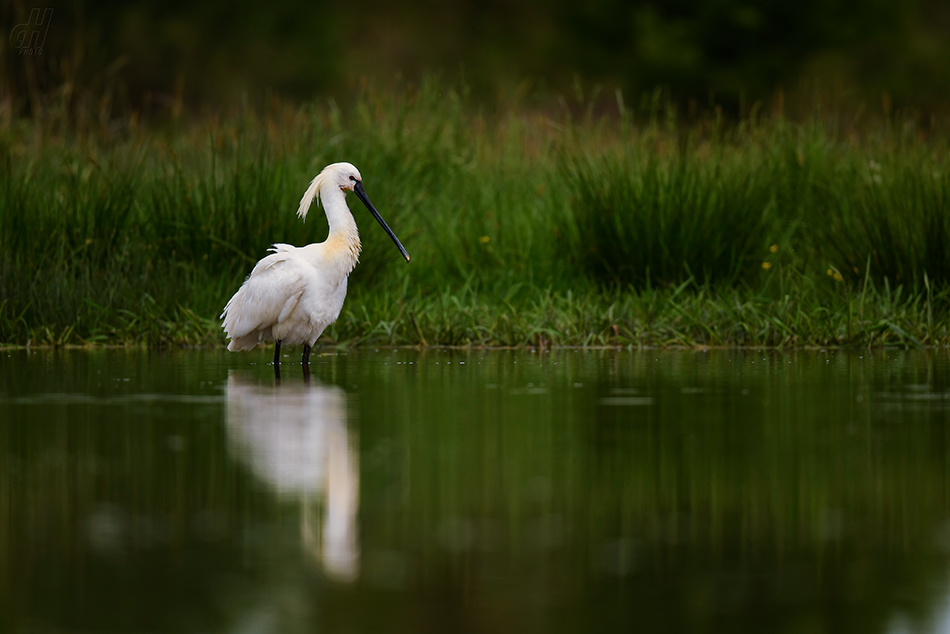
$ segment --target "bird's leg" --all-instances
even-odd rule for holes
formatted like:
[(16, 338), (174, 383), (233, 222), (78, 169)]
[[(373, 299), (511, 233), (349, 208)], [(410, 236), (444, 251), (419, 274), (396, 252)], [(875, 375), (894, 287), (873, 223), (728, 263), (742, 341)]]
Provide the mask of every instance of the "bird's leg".
[(304, 344), (303, 351), (302, 363), (303, 369), (303, 378), (305, 383), (309, 383), (310, 379), (310, 375), (309, 358), (311, 351), (311, 346), (307, 344)]
[(278, 339), (276, 342), (274, 360), (274, 365), (279, 366), (280, 361), (279, 361), (281, 341)]

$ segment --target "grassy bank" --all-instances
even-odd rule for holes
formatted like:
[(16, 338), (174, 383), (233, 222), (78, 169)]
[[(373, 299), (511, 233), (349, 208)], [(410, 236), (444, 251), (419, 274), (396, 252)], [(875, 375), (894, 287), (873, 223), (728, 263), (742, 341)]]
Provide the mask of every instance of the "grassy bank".
[(820, 116), (795, 124), (778, 115), (726, 124), (714, 114), (687, 120), (666, 109), (630, 110), (621, 103), (598, 116), (581, 108), (540, 109), (517, 104), (490, 111), (471, 107), (463, 95), (434, 82), (403, 92), (366, 90), (351, 106), (270, 104), (265, 110), (196, 118), (157, 128), (129, 120), (70, 122), (64, 117), (4, 122), (0, 130), (0, 159), (8, 176), (0, 186), (0, 343), (12, 344), (146, 343), (151, 345), (224, 343), (216, 315), (271, 242), (307, 243), (324, 239), (327, 224), (320, 213), (301, 223), (293, 212), (309, 180), (327, 163), (345, 159), (360, 167), (367, 191), (414, 258), (408, 266), (354, 198), (351, 204), (362, 230), (364, 248), (341, 319), (325, 335), (327, 341), (368, 344), (533, 345), (942, 345), (950, 342), (950, 143), (946, 122), (894, 116), (877, 120)]

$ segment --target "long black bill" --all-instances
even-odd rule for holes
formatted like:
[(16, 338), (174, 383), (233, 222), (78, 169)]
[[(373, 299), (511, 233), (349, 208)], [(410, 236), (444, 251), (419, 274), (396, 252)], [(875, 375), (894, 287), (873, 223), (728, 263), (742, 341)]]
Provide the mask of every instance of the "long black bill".
[(405, 259), (407, 264), (411, 258), (392, 230), (383, 219), (370, 201), (363, 187), (362, 182), (357, 181), (354, 186), (354, 191), (367, 208), (394, 242)]

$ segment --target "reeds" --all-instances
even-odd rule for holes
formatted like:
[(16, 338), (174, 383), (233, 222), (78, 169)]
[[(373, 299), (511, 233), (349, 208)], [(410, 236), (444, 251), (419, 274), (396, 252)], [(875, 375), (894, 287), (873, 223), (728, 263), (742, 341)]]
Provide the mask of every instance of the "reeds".
[(206, 344), (224, 341), (215, 321), (221, 308), (271, 242), (299, 244), (322, 240), (327, 227), (320, 213), (301, 224), (293, 212), (308, 181), (327, 163), (346, 159), (359, 167), (370, 196), (414, 257), (404, 266), (384, 234), (353, 206), (365, 247), (340, 321), (326, 332), (327, 342), (445, 345), (745, 345), (932, 344), (947, 343), (950, 215), (950, 146), (937, 121), (926, 132), (896, 117), (856, 129), (819, 115), (801, 124), (778, 117), (725, 124), (714, 116), (689, 123), (624, 109), (600, 116), (556, 114), (518, 105), (492, 111), (470, 105), (463, 92), (431, 80), (405, 92), (365, 90), (345, 111), (332, 103), (295, 106), (273, 103), (264, 111), (203, 118), (165, 128), (145, 128), (131, 119), (93, 128), (17, 120), (0, 129), (0, 158), (9, 176), (0, 187), (0, 343), (87, 343)]

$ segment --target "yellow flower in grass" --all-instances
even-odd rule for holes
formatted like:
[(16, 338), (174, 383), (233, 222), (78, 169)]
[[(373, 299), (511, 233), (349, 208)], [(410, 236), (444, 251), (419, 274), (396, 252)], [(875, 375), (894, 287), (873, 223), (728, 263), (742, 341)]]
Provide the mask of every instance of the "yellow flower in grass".
[(770, 269), (772, 265), (770, 262), (766, 261), (762, 263), (762, 267), (764, 270), (768, 270)]
[(480, 243), (485, 244), (489, 242), (490, 241), (490, 237), (486, 235), (480, 237), (479, 240)]
[(777, 252), (779, 248), (777, 244), (774, 244), (770, 246), (769, 250), (771, 253), (775, 253)]
[(829, 267), (827, 270), (827, 275), (831, 277), (838, 282), (843, 282), (843, 277), (839, 271), (834, 267)]

